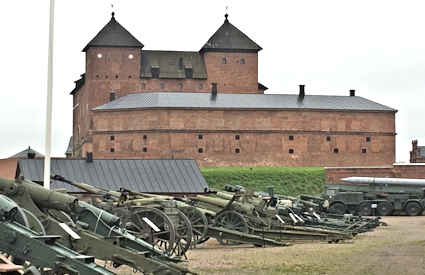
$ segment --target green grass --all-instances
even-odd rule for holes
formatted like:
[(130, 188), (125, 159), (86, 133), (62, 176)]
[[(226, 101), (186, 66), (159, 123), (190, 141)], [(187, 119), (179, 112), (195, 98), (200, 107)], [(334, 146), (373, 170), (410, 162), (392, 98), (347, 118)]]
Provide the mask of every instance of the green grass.
[(202, 168), (201, 171), (211, 188), (223, 190), (226, 184), (237, 185), (241, 185), (248, 189), (256, 191), (267, 191), (267, 187), (274, 186), (275, 193), (294, 196), (301, 194), (307, 194), (316, 195), (322, 193), (325, 182), (325, 171), (323, 168), (313, 167), (301, 168), (279, 167), (267, 168)]

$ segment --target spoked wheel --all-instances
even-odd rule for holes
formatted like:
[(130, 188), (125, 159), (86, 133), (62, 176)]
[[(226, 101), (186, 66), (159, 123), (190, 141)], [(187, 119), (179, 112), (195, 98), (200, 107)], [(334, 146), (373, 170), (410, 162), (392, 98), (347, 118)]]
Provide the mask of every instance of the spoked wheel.
[(193, 236), (192, 233), (192, 228), (190, 220), (187, 217), (183, 212), (177, 209), (176, 208), (178, 217), (174, 224), (176, 234), (176, 238), (175, 242), (171, 251), (171, 255), (181, 256), (185, 255), (186, 252), (191, 246)]
[[(132, 214), (132, 218), (139, 231), (140, 232), (135, 232), (137, 236), (152, 244), (156, 248), (162, 250), (166, 255), (171, 255), (175, 244), (176, 238), (176, 232), (173, 224), (169, 217), (164, 213), (160, 210), (153, 208), (138, 208)], [(158, 228), (153, 228), (150, 223), (151, 223)]]
[(31, 212), (23, 208), (22, 209), (24, 213), (25, 213), (28, 224), (26, 225), (25, 226), (41, 235), (46, 235), (46, 231), (44, 226), (40, 220)]
[[(239, 213), (235, 211), (230, 210), (226, 210), (216, 216), (214, 226), (218, 227), (222, 227), (228, 229), (236, 231), (241, 232), (247, 233), (249, 229), (248, 224), (245, 218)], [(226, 240), (219, 238), (218, 239), (218, 240), (221, 244), (226, 245), (234, 245), (239, 244), (239, 243), (232, 241)]]
[(199, 244), (201, 239), (202, 240), (207, 237), (208, 229), (208, 220), (206, 216), (198, 209), (196, 207), (190, 206), (186, 206), (184, 207), (179, 207), (179, 211), (180, 209), (187, 217), (190, 220), (193, 234), (192, 235), (192, 246)]

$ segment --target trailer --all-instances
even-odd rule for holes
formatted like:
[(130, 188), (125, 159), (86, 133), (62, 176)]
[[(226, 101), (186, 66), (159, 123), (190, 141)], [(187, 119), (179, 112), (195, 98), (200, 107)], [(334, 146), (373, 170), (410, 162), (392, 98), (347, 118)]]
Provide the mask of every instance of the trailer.
[(421, 215), (425, 207), (425, 179), (389, 178), (361, 177), (348, 177), (340, 180), (346, 183), (336, 184), (329, 184), (325, 185), (325, 190), (323, 197), (329, 201), (329, 212), (340, 214), (350, 213), (365, 216), (377, 215), (382, 216), (386, 216), (390, 215), (395, 211), (405, 212), (408, 216), (414, 216)]

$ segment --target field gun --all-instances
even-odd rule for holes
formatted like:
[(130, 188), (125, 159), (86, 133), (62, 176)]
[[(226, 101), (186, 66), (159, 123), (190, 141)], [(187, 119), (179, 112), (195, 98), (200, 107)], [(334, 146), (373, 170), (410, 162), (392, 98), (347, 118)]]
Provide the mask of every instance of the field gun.
[(0, 192), (15, 201), (27, 214), (29, 225), (32, 230), (42, 234), (61, 235), (66, 237), (60, 238), (58, 242), (74, 250), (84, 252), (84, 254), (91, 255), (99, 259), (113, 262), (114, 266), (127, 265), (146, 274), (165, 275), (172, 274), (179, 275), (192, 273), (184, 267), (177, 264), (181, 259), (177, 257), (170, 257), (149, 243), (120, 228), (120, 218), (88, 203), (79, 200), (75, 197), (64, 193), (45, 189), (37, 184), (21, 178), (17, 180), (0, 179)]
[(32, 231), (29, 227), (28, 218), (24, 211), (14, 201), (3, 195), (0, 195), (0, 250), (12, 256), (19, 263), (30, 262), (32, 266), (36, 267), (37, 269), (31, 268), (26, 274), (40, 274), (39, 269), (42, 275), (45, 268), (51, 269), (48, 274), (76, 274), (99, 275), (111, 275), (116, 274), (94, 263), (94, 257), (83, 255), (58, 243), (62, 236), (54, 235), (42, 235)]

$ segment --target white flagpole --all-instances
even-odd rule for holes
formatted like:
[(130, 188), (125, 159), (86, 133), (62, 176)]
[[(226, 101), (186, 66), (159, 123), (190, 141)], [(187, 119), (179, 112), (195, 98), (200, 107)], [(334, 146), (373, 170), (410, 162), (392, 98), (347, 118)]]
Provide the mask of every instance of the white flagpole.
[(48, 61), (48, 71), (47, 100), (46, 129), (45, 150), (44, 173), (44, 186), (46, 189), (50, 189), (50, 166), (51, 144), (51, 132), (52, 110), (52, 99), (53, 77), (53, 57), (54, 19), (54, 0), (50, 0), (50, 8), (49, 31), (49, 38)]

